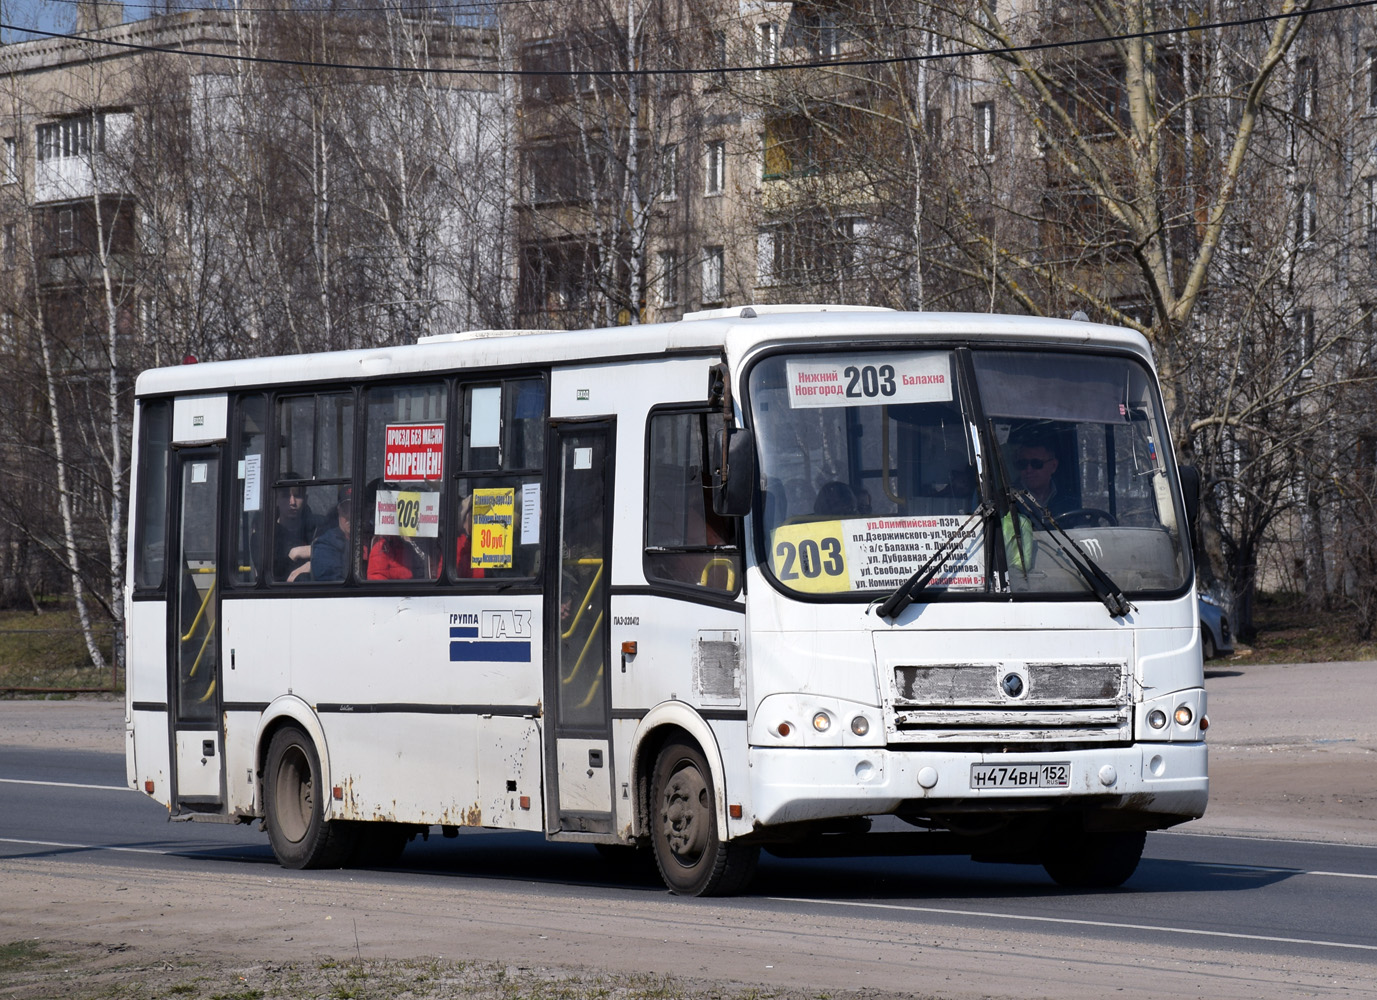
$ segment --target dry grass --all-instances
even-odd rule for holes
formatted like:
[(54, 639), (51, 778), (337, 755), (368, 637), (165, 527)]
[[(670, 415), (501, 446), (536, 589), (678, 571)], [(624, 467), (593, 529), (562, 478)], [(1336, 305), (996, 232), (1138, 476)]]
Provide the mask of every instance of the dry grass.
[(1265, 594), (1259, 596), (1255, 611), (1257, 635), (1249, 647), (1240, 643), (1233, 659), (1240, 662), (1273, 663), (1335, 662), (1377, 659), (1377, 640), (1360, 641), (1357, 637), (1357, 615), (1350, 610), (1314, 611), (1308, 607), (1302, 594)]
[[(764, 989), (740, 984), (687, 981), (654, 974), (619, 975), (577, 970), (523, 967), (432, 959), (406, 961), (321, 959), (273, 965), (234, 965), (182, 955), (155, 961), (129, 961), (132, 952), (125, 946), (40, 947), (37, 941), (0, 945), (0, 996), (17, 1000), (95, 1000), (120, 997), (124, 1000), (405, 1000), (709, 1000), (863, 1000), (900, 1000), (892, 995), (868, 990), (863, 994)], [(914, 1000), (930, 994), (910, 993), (903, 1000)]]
[[(98, 670), (92, 666), (82, 639), (76, 614), (71, 608), (62, 607), (35, 614), (31, 611), (0, 611), (0, 697), (6, 688), (50, 688), (63, 689), (107, 687), (111, 679), (109, 672)], [(108, 624), (101, 622), (102, 652), (109, 655)]]

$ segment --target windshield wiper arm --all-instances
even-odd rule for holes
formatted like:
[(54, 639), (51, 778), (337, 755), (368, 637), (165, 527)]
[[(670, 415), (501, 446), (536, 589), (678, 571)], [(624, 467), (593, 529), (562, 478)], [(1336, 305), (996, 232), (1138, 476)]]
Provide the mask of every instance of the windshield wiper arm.
[(993, 505), (983, 501), (962, 525), (946, 539), (918, 569), (892, 594), (885, 600), (878, 610), (879, 617), (893, 619), (905, 608), (926, 588), (945, 562), (994, 511)]
[(1047, 508), (1038, 503), (1026, 489), (1012, 491), (1014, 497), (1027, 508), (1038, 513), (1051, 528), (1049, 534), (1058, 548), (1074, 566), (1113, 617), (1124, 617), (1136, 609), (1102, 567), (1070, 537)]

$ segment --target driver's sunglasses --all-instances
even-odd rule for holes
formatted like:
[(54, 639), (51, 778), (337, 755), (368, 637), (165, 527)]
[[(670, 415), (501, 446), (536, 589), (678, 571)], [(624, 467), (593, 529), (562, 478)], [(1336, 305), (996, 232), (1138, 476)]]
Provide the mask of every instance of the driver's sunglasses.
[(1030, 468), (1034, 470), (1041, 470), (1048, 460), (1038, 459), (1026, 458), (1016, 460), (1016, 467), (1021, 470)]

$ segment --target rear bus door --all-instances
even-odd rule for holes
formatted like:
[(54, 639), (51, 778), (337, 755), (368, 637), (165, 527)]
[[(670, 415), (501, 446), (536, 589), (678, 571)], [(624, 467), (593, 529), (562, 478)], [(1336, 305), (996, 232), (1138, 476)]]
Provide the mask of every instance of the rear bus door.
[(168, 655), (171, 739), (174, 785), (171, 807), (174, 815), (187, 812), (220, 813), (225, 803), (221, 709), (223, 700), (220, 640), (220, 578), (219, 551), (223, 449), (220, 443), (178, 446), (176, 442), (197, 433), (187, 427), (203, 428), (208, 412), (211, 435), (224, 424), (224, 397), (177, 401), (174, 413), (174, 455), (172, 480), (176, 489), (171, 537), (173, 550), (169, 576)]
[(547, 809), (548, 830), (572, 833), (609, 833), (613, 828), (612, 770), (609, 677), (609, 589), (611, 577), (611, 512), (614, 428), (611, 420), (553, 425), (549, 444), (553, 520), (544, 592), (554, 598), (546, 601), (546, 654), (547, 772), (550, 776)]

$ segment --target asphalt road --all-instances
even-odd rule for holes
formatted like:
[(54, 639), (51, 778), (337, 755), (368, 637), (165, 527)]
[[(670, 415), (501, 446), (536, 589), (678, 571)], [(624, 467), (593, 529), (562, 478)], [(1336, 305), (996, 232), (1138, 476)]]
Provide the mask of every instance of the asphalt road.
[[(1362, 995), (1377, 981), (1377, 847), (1166, 832), (1152, 835), (1138, 873), (1119, 892), (1075, 893), (1057, 888), (1038, 867), (981, 865), (951, 858), (786, 861), (765, 857), (756, 883), (743, 898), (715, 901), (677, 899), (652, 879), (606, 864), (590, 847), (547, 843), (538, 835), (475, 832), (411, 844), (397, 870), (296, 873), (277, 867), (263, 835), (250, 826), (168, 822), (164, 808), (125, 788), (123, 755), (109, 752), (0, 746), (0, 886), (4, 886), (0, 938), (39, 922), (57, 934), (65, 921), (80, 935), (131, 933), (130, 922), (156, 924), (146, 903), (124, 920), (116, 907), (150, 894), (167, 931), (185, 939), (187, 914), (201, 913), (220, 944), (292, 949), (303, 940), (330, 947), (305, 932), (317, 922), (285, 916), (281, 936), (263, 929), (263, 916), (281, 896), (280, 914), (292, 914), (305, 896), (366, 926), (364, 942), (395, 956), (410, 943), (421, 953), (454, 955), (456, 937), (439, 930), (459, 899), (470, 923), (478, 912), (503, 916), (478, 922), (525, 957), (520, 928), (535, 929), (551, 963), (667, 966), (664, 971), (778, 984), (801, 975), (822, 988), (902, 988), (904, 961), (949, 968), (955, 997), (979, 982), (978, 994), (1033, 995), (1017, 985), (1030, 964), (1051, 966), (1037, 982), (1054, 988), (1045, 995), (1095, 995), (1103, 976), (1123, 976), (1130, 995), (1187, 996), (1207, 982), (1211, 996), (1285, 996), (1296, 990)], [(671, 941), (709, 941), (731, 939), (707, 964)], [(226, 886), (245, 894), (243, 914), (218, 897)], [(580, 940), (600, 912), (605, 915), (596, 945)], [(644, 939), (647, 926), (664, 930), (663, 953)], [(853, 971), (858, 947), (880, 959)], [(437, 910), (424, 918), (415, 908), (421, 899), (434, 899)], [(567, 933), (579, 940), (560, 951), (552, 945)]]

